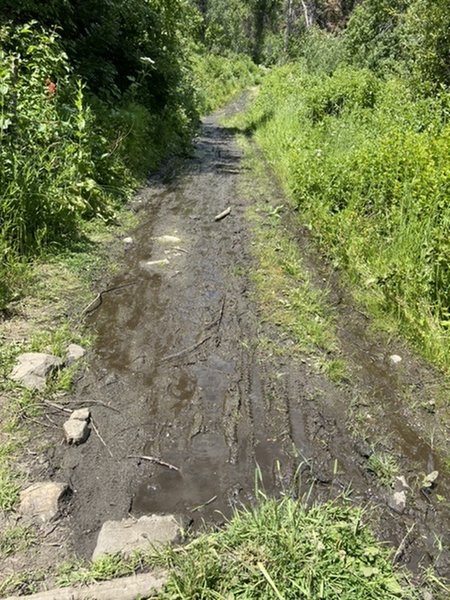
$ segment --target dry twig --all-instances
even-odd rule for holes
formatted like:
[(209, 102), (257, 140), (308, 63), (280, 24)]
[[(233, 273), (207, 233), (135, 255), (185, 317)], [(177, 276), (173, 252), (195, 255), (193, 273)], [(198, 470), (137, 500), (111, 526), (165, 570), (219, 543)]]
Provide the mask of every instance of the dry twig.
[(93, 419), (91, 415), (91, 424), (94, 431), (98, 437), (101, 442), (107, 450), (111, 457), (112, 459), (113, 457), (113, 455), (110, 449), (101, 435), (98, 429), (95, 424), (94, 420)]
[(135, 455), (130, 455), (126, 458), (132, 459), (136, 459), (148, 461), (170, 469), (175, 471), (180, 472), (179, 468), (175, 466), (156, 457), (149, 456)]
[(197, 349), (201, 346), (213, 336), (209, 335), (201, 340), (201, 341), (197, 343), (192, 346), (185, 349), (176, 353), (169, 355), (166, 356), (161, 359), (161, 363), (172, 359), (177, 358), (187, 353), (189, 353)]
[(222, 212), (215, 216), (214, 221), (218, 222), (227, 216), (231, 214), (231, 207), (229, 207), (223, 211)]

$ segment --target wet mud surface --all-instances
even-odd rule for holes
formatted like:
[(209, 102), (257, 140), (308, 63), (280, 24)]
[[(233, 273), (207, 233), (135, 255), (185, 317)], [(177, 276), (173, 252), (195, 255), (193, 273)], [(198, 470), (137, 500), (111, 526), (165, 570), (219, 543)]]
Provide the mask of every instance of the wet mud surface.
[[(403, 397), (406, 388), (421, 401), (428, 402), (426, 383), (436, 376), (402, 347), (402, 368), (395, 371), (386, 359), (399, 348), (386, 345), (368, 332), (368, 323), (340, 290), (337, 277), (309, 253), (307, 237), (298, 239), (319, 286), (323, 280), (336, 296), (338, 333), (344, 355), (350, 364), (351, 382), (338, 386), (319, 373), (307, 358), (267, 355), (257, 343), (261, 336), (278, 336), (272, 325), (262, 323), (249, 274), (252, 268), (251, 235), (245, 214), (252, 197), (238, 184), (243, 175), (242, 156), (232, 131), (220, 125), (218, 115), (205, 119), (195, 146), (195, 153), (168, 184), (156, 177), (138, 196), (142, 217), (118, 275), (110, 282), (89, 322), (99, 335), (88, 368), (78, 383), (73, 401), (91, 407), (95, 427), (88, 441), (79, 447), (57, 447), (52, 458), (54, 477), (68, 479), (74, 491), (69, 511), (70, 543), (79, 556), (90, 557), (103, 521), (152, 513), (175, 513), (195, 528), (206, 522), (222, 523), (234, 507), (254, 501), (257, 464), (267, 493), (304, 492), (314, 482), (312, 498), (328, 499), (346, 491), (354, 503), (375, 505), (373, 516), (379, 534), (399, 549), (397, 558), (414, 570), (433, 561), (441, 575), (450, 575), (447, 552), (450, 490), (449, 479), (428, 434), (439, 426), (435, 413), (410, 411)], [(399, 515), (387, 506), (388, 491), (367, 468), (368, 457), (376, 443), (395, 457), (411, 487), (404, 515)], [(434, 470), (440, 471), (437, 487), (431, 493), (420, 490), (420, 477)], [(349, 421), (354, 413), (365, 422), (364, 435), (352, 433)], [(280, 192), (275, 183), (264, 201), (277, 203)], [(216, 223), (214, 217), (231, 205), (231, 215)], [(175, 466), (176, 470), (139, 457), (153, 457)], [(240, 111), (239, 101), (227, 111)]]

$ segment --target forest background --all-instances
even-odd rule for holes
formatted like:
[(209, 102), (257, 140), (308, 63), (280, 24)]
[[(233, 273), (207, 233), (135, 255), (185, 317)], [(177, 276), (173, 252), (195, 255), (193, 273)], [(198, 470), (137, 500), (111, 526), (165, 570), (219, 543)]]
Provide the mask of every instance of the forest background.
[(355, 286), (359, 299), (388, 323), (392, 322), (441, 368), (450, 371), (450, 124), (450, 9), (448, 0), (81, 0), (2, 0), (0, 12), (0, 307), (4, 308), (25, 290), (29, 265), (37, 257), (62, 251), (83, 236), (85, 224), (93, 219), (113, 221), (115, 212), (169, 155), (188, 153), (201, 115), (220, 106), (240, 89), (260, 82), (260, 93), (239, 125), (247, 133), (253, 134), (286, 187), (293, 203), (327, 255)]

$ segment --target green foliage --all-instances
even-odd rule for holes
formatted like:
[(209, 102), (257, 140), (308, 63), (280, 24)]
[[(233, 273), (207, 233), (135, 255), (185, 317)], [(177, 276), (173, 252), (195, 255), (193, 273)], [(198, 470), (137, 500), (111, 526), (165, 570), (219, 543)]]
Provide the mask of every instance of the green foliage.
[(13, 555), (26, 549), (31, 546), (35, 539), (34, 533), (30, 527), (22, 526), (15, 526), (6, 529), (0, 533), (0, 557), (4, 558)]
[(305, 32), (301, 38), (296, 43), (292, 44), (291, 54), (298, 60), (303, 62), (304, 68), (311, 73), (325, 73), (330, 74), (345, 62), (345, 49), (343, 36), (328, 33), (317, 27), (313, 27)]
[(364, 0), (355, 10), (350, 19), (345, 35), (346, 48), (352, 60), (359, 66), (365, 66), (377, 70), (383, 70), (396, 69), (403, 52), (400, 33), (398, 25), (402, 15), (412, 0)]
[(260, 70), (247, 55), (232, 55), (222, 56), (203, 52), (194, 55), (193, 60), (194, 85), (197, 95), (197, 100), (200, 112), (205, 114), (214, 110), (226, 103), (232, 96), (246, 87), (254, 84), (259, 80)]
[[(135, 186), (169, 154), (186, 150), (197, 123), (197, 108), (191, 83), (188, 56), (191, 52), (190, 34), (196, 16), (187, 0), (176, 0), (178, 10), (174, 12), (174, 3), (163, 0), (123, 2), (82, 2), (75, 17), (74, 3), (55, 1), (44, 10), (35, 2), (19, 2), (8, 8), (7, 15), (19, 24), (2, 25), (0, 32), (0, 176), (0, 309), (19, 294), (27, 260), (45, 249), (72, 243), (79, 236), (81, 221), (97, 217), (107, 220), (113, 217), (115, 207), (129, 196)], [(85, 22), (103, 14), (109, 17), (98, 27), (85, 27)], [(19, 23), (33, 16), (39, 17), (40, 22)], [(57, 24), (59, 35), (53, 31)], [(45, 29), (41, 23), (52, 26)]]
[(26, 254), (38, 247), (66, 235), (75, 229), (79, 215), (107, 213), (106, 205), (100, 189), (94, 179), (95, 167), (92, 158), (92, 134), (90, 130), (90, 111), (85, 107), (82, 86), (71, 76), (66, 57), (61, 51), (56, 34), (44, 32), (35, 26), (30, 25), (17, 29), (3, 27), (0, 32), (3, 48), (0, 54), (0, 184), (0, 236), (8, 251)]
[(429, 86), (429, 91), (433, 92), (441, 86), (450, 87), (450, 15), (449, 4), (447, 0), (415, 0), (405, 18), (403, 31), (405, 44), (409, 51), (408, 67), (412, 71), (416, 86), (420, 89)]
[(368, 600), (382, 598), (386, 600), (413, 598), (413, 590), (396, 572), (389, 559), (389, 553), (374, 537), (368, 528), (363, 524), (361, 511), (338, 503), (329, 503), (308, 509), (305, 505), (287, 497), (280, 501), (265, 500), (258, 507), (237, 513), (224, 530), (199, 537), (184, 548), (168, 551), (164, 558), (172, 569), (167, 586), (160, 596), (164, 599), (202, 598), (207, 599), (225, 598), (295, 600), (306, 598)]
[(287, 66), (274, 71), (264, 82), (263, 89), (248, 117), (248, 126), (258, 129), (256, 135), (325, 250), (358, 286), (360, 298), (367, 303), (375, 314), (387, 316), (398, 323), (403, 332), (416, 342), (421, 351), (446, 369), (450, 369), (450, 270), (448, 266), (450, 219), (448, 192), (450, 182), (448, 101), (446, 96), (426, 99), (416, 99), (407, 84), (398, 79), (380, 80), (367, 70), (339, 69), (330, 77), (310, 75), (297, 66)]

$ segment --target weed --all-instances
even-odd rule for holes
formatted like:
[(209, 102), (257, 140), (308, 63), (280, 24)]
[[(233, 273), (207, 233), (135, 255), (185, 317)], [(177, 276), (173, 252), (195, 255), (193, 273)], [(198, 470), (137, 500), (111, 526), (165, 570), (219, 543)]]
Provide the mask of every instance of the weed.
[(201, 113), (208, 113), (223, 105), (233, 97), (236, 93), (253, 84), (260, 78), (260, 70), (249, 57), (243, 54), (232, 54), (225, 56), (208, 53), (200, 53), (193, 57), (194, 84), (197, 90), (198, 99)]
[(442, 97), (418, 99), (406, 82), (393, 77), (382, 80), (367, 69), (340, 67), (331, 75), (311, 73), (298, 63), (275, 68), (264, 80), (262, 87), (247, 116), (239, 124), (248, 131), (254, 131), (256, 140), (277, 172), (294, 205), (301, 210), (302, 219), (310, 228), (323, 250), (347, 276), (355, 291), (356, 299), (367, 306), (381, 328), (389, 330), (400, 329), (426, 357), (445, 369), (450, 369), (449, 310), (450, 271), (448, 267), (450, 206), (445, 200), (448, 186), (448, 141), (450, 133), (446, 118), (448, 101)]
[(18, 526), (8, 528), (0, 533), (0, 557), (4, 558), (27, 549), (32, 545), (36, 538), (34, 533), (30, 527)]
[[(264, 319), (276, 325), (290, 339), (270, 344), (270, 351), (276, 354), (291, 353), (305, 353), (317, 357), (320, 370), (327, 374), (333, 381), (342, 381), (348, 376), (344, 361), (336, 356), (338, 349), (337, 338), (334, 331), (333, 315), (326, 302), (326, 292), (314, 288), (302, 259), (297, 242), (292, 239), (284, 226), (281, 218), (284, 208), (282, 204), (274, 204), (263, 201), (268, 195), (268, 181), (264, 165), (246, 141), (240, 140), (246, 152), (246, 163), (249, 169), (246, 177), (251, 178), (251, 187), (243, 181), (243, 187), (247, 193), (255, 193), (256, 208), (249, 210), (249, 217), (252, 227), (252, 246), (256, 262), (252, 277), (256, 288), (257, 300), (261, 305)], [(267, 340), (260, 339), (259, 347), (268, 348)], [(254, 184), (255, 178), (259, 182), (256, 190)]]
[(376, 475), (376, 476), (384, 486), (388, 487), (392, 486), (395, 478), (399, 472), (399, 467), (396, 461), (392, 455), (385, 453), (373, 453), (368, 460), (368, 469)]
[(16, 573), (5, 577), (0, 583), (0, 594), (3, 596), (14, 594), (27, 595), (37, 592), (39, 584), (39, 582), (43, 581), (47, 575), (47, 573), (43, 571), (25, 571), (27, 572)]
[(235, 514), (224, 530), (199, 537), (183, 548), (165, 550), (160, 555), (161, 564), (170, 566), (171, 571), (168, 583), (161, 595), (161, 599), (204, 598), (229, 598), (268, 599), (320, 598), (331, 600), (346, 598), (366, 600), (381, 598), (388, 600), (413, 598), (413, 590), (394, 569), (389, 560), (389, 553), (373, 536), (362, 520), (362, 512), (336, 502), (308, 508), (286, 496), (280, 501), (266, 499), (255, 508), (243, 510)]
[(0, 509), (6, 511), (10, 511), (15, 505), (18, 499), (20, 487), (16, 476), (8, 466), (0, 466)]

